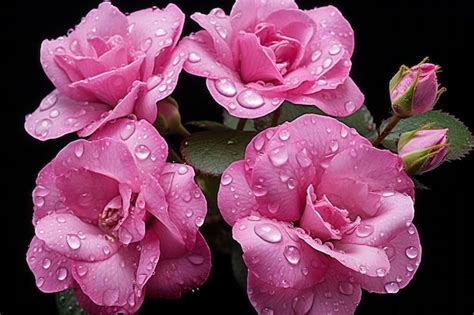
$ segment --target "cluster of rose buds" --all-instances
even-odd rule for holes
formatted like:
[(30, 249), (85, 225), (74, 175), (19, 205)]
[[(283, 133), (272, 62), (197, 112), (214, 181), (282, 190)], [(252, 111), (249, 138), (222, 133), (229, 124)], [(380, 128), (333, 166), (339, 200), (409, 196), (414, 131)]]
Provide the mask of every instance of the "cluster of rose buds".
[(211, 96), (232, 116), (243, 119), (255, 119), (274, 112), (273, 125), (257, 134), (246, 147), (243, 159), (232, 162), (221, 175), (218, 193), (218, 206), (223, 219), (231, 226), (234, 239), (242, 246), (244, 263), (248, 269), (247, 290), (250, 301), (259, 314), (353, 314), (361, 298), (361, 289), (378, 293), (396, 293), (411, 281), (421, 261), (421, 248), (417, 230), (412, 223), (414, 215), (414, 184), (409, 175), (425, 173), (441, 165), (449, 151), (448, 129), (431, 129), (429, 124), (398, 135), (398, 152), (376, 149), (401, 120), (430, 111), (443, 91), (437, 81), (438, 66), (423, 62), (411, 68), (402, 66), (389, 85), (393, 116), (373, 143), (348, 126), (331, 117), (313, 114), (302, 115), (293, 121), (277, 125), (283, 102), (315, 106), (328, 115), (336, 117), (352, 115), (362, 107), (364, 96), (349, 76), (354, 45), (353, 29), (339, 11), (331, 6), (301, 11), (293, 0), (237, 0), (229, 15), (217, 7), (208, 14), (195, 13), (191, 17), (204, 29), (180, 40), (185, 16), (176, 5), (170, 4), (164, 9), (152, 8), (125, 15), (107, 1), (93, 10), (66, 36), (44, 41), (41, 47), (41, 65), (55, 88), (26, 119), (25, 130), (39, 140), (54, 139), (73, 132), (87, 138), (71, 142), (39, 172), (33, 193), (35, 234), (27, 254), (27, 261), (41, 291), (49, 293), (72, 289), (81, 307), (92, 314), (136, 313), (147, 296), (154, 298), (179, 298), (182, 293), (202, 285), (210, 274), (211, 256), (209, 248), (199, 229), (205, 221), (207, 204), (203, 191), (195, 182), (195, 170), (191, 165), (167, 162), (169, 148), (164, 136), (172, 134), (186, 138), (191, 135), (182, 124), (179, 105), (171, 96), (182, 70), (205, 78)]

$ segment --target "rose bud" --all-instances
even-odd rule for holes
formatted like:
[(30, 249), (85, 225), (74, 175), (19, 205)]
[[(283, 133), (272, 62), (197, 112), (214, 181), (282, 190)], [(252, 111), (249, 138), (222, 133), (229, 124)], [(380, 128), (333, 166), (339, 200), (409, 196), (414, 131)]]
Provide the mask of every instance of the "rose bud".
[(182, 124), (178, 104), (175, 99), (171, 97), (167, 97), (166, 99), (162, 100), (157, 103), (158, 111), (157, 121), (156, 119), (155, 125), (161, 134), (177, 134), (185, 136), (189, 135), (189, 133)]
[(447, 133), (449, 129), (431, 129), (429, 130), (419, 130), (403, 133), (400, 138), (398, 145), (398, 152), (403, 160), (405, 170), (410, 174), (421, 174), (433, 170), (442, 163), (448, 151)]
[(403, 118), (408, 117), (426, 112), (432, 109), (440, 95), (445, 91), (445, 88), (440, 88), (438, 85), (436, 72), (441, 68), (439, 66), (429, 63), (424, 63), (425, 59), (419, 64), (411, 68), (403, 65), (391, 80), (389, 85), (392, 108), (395, 114)]

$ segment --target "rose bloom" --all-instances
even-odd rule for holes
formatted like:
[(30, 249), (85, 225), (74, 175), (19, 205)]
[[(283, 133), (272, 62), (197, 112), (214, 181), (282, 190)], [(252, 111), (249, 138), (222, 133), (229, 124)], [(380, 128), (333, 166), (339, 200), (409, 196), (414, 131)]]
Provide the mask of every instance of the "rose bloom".
[(306, 11), (300, 10), (293, 0), (271, 0), (265, 1), (237, 0), (228, 17), (221, 8), (213, 9), (209, 15), (195, 13), (192, 17), (204, 30), (183, 39), (182, 43), (188, 52), (188, 59), (184, 67), (187, 72), (207, 78), (207, 86), (215, 101), (224, 107), (231, 115), (243, 118), (258, 118), (275, 110), (286, 100), (297, 104), (314, 105), (329, 115), (344, 116), (352, 114), (362, 105), (364, 97), (358, 88), (349, 77), (354, 41), (353, 31), (350, 25), (335, 7), (329, 6)]
[(25, 128), (30, 135), (41, 140), (56, 138), (68, 133), (78, 131), (80, 136), (87, 136), (109, 121), (132, 114), (153, 123), (157, 115), (156, 102), (168, 96), (175, 88), (185, 57), (184, 53), (175, 48), (182, 30), (185, 16), (173, 3), (162, 10), (156, 9), (141, 10), (128, 15), (122, 13), (108, 2), (104, 2), (85, 16), (79, 25), (67, 35), (54, 40), (44, 40), (41, 46), (41, 65), (56, 89), (43, 99), (38, 109), (26, 118)]
[(210, 251), (198, 228), (202, 225), (207, 209), (207, 203), (200, 189), (194, 181), (194, 171), (190, 166), (166, 162), (168, 151), (166, 142), (148, 122), (122, 119), (103, 127), (89, 140), (78, 140), (69, 144), (39, 173), (33, 193), (35, 234), (27, 254), (27, 262), (35, 277), (37, 288), (46, 293), (57, 292), (72, 288), (79, 303), (91, 314), (124, 312), (128, 314), (136, 312), (142, 304), (145, 295), (153, 297), (178, 298), (181, 293), (202, 285), (209, 275), (211, 263)]
[(370, 292), (385, 293), (396, 293), (411, 280), (420, 262), (421, 248), (416, 228), (412, 225), (414, 192), (413, 183), (404, 171), (400, 157), (388, 151), (374, 148), (369, 141), (335, 119), (316, 115), (304, 115), (292, 122), (260, 132), (247, 147), (244, 160), (237, 161), (230, 165), (222, 175), (217, 204), (226, 222), (233, 226), (233, 236), (242, 246), (243, 258), (248, 269), (247, 289), (250, 300), (259, 314), (353, 314), (360, 300), (362, 288)]

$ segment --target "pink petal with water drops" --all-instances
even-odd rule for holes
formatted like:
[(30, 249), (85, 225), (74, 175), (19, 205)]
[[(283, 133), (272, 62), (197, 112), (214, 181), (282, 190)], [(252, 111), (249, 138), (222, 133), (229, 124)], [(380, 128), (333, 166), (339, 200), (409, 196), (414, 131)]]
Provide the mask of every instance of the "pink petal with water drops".
[(370, 292), (383, 293), (397, 293), (399, 289), (404, 288), (412, 279), (420, 263), (422, 251), (419, 238), (418, 233), (414, 225), (410, 224), (391, 240), (382, 245), (390, 261), (390, 270), (379, 270), (378, 277), (370, 277), (359, 274), (353, 274), (357, 282), (366, 290)]
[(386, 254), (382, 249), (365, 245), (349, 244), (345, 244), (340, 242), (328, 243), (322, 244), (320, 240), (314, 239), (302, 231), (298, 231), (298, 236), (305, 242), (315, 250), (320, 253), (325, 254), (333, 258), (343, 265), (355, 271), (372, 277), (376, 276), (379, 269), (383, 269), (387, 271), (390, 269), (390, 264)]
[(242, 30), (247, 31), (255, 27), (256, 22), (260, 21), (273, 12), (280, 9), (298, 9), (297, 5), (293, 0), (271, 1), (237, 0), (234, 5), (230, 14), (232, 27), (234, 30), (238, 31)]
[(144, 78), (148, 78), (153, 74), (157, 74), (155, 63), (159, 61), (162, 57), (169, 58), (169, 53), (176, 45), (180, 37), (184, 22), (185, 17), (182, 11), (174, 4), (169, 4), (166, 8), (162, 9), (152, 8), (134, 12), (128, 16), (128, 36), (135, 49), (140, 50), (146, 53), (146, 58), (142, 72)]
[[(80, 218), (90, 220), (90, 222), (96, 222), (99, 215), (104, 209), (108, 202), (119, 195), (118, 182), (108, 176), (82, 169), (78, 170), (71, 170), (64, 175), (56, 178), (56, 185), (61, 194), (64, 207), (66, 207), (76, 216)], [(101, 186), (101, 190), (96, 188)]]
[[(311, 17), (318, 26), (316, 36), (312, 39), (315, 43), (328, 41), (333, 42), (339, 42), (344, 50), (348, 51), (351, 56), (354, 49), (354, 39), (352, 27), (337, 8), (333, 6), (327, 6), (323, 7), (317, 8), (305, 12)], [(307, 53), (308, 58), (313, 53), (310, 49)], [(312, 48), (310, 43), (309, 43), (307, 47)]]
[(245, 218), (239, 219), (234, 225), (232, 230), (234, 239), (238, 241), (242, 247), (243, 251), (243, 258), (249, 270), (249, 273), (253, 273), (263, 281), (273, 286), (280, 288), (298, 288), (302, 289), (310, 287), (315, 283), (322, 280), (326, 271), (327, 258), (323, 255), (314, 250), (298, 237), (296, 231), (292, 228), (287, 223), (275, 221), (266, 218), (255, 216), (251, 216)]
[(356, 244), (364, 244), (381, 247), (388, 241), (406, 229), (406, 226), (410, 224), (414, 215), (414, 205), (413, 200), (409, 196), (398, 193), (393, 194), (388, 194), (380, 197), (380, 205), (377, 212), (373, 217), (369, 217), (362, 219), (361, 224), (354, 232), (349, 235), (345, 235), (341, 242)]
[(54, 161), (54, 171), (56, 176), (64, 175), (72, 170), (85, 169), (110, 177), (120, 183), (127, 183), (131, 187), (133, 191), (139, 191), (139, 173), (132, 154), (125, 143), (108, 138), (109, 139), (101, 139), (93, 141), (79, 140), (72, 142), (59, 152)]
[(245, 160), (247, 168), (243, 168), (246, 172), (247, 179), (251, 179), (251, 171), (253, 168), (257, 159), (266, 151), (271, 139), (275, 136), (279, 136), (277, 132), (279, 130), (279, 126), (274, 127), (270, 127), (259, 133), (253, 138), (247, 146), (245, 152)]
[(236, 61), (236, 56), (232, 56), (231, 46), (234, 39), (234, 36), (232, 28), (230, 24), (230, 19), (221, 8), (215, 8), (207, 15), (199, 13), (195, 13), (190, 17), (199, 24), (211, 37), (213, 50), (215, 51), (219, 61), (225, 66), (232, 67)]
[(60, 193), (56, 187), (56, 177), (54, 173), (53, 167), (53, 163), (49, 163), (40, 171), (36, 180), (36, 186), (32, 194), (34, 206), (33, 221), (34, 226), (38, 220), (53, 212), (62, 212), (66, 211), (64, 206), (60, 199)]
[(138, 286), (140, 290), (143, 290), (147, 282), (152, 276), (154, 272), (160, 257), (160, 240), (158, 236), (152, 231), (148, 231), (144, 239), (140, 242), (140, 246), (141, 246), (139, 263), (137, 268), (136, 277), (136, 281)]
[(327, 114), (335, 116), (347, 116), (356, 112), (363, 104), (364, 100), (364, 96), (358, 87), (354, 83), (351, 78), (347, 78), (346, 81), (335, 89), (331, 90), (325, 90), (312, 94), (304, 95), (288, 94), (286, 98), (289, 101), (296, 104), (307, 105), (313, 105), (317, 107)]
[(101, 127), (107, 123), (116, 119), (125, 117), (129, 115), (133, 114), (136, 102), (139, 97), (141, 92), (145, 85), (145, 83), (139, 81), (135, 81), (132, 85), (130, 90), (128, 94), (113, 108), (106, 112), (103, 112), (99, 119), (93, 122), (78, 132), (78, 135), (82, 137), (86, 137), (91, 135)]
[(102, 102), (111, 106), (114, 107), (128, 94), (129, 89), (133, 82), (140, 79), (140, 68), (145, 58), (145, 54), (140, 54), (134, 61), (123, 67), (99, 74), (96, 76), (72, 83), (71, 87), (80, 89), (89, 92)]
[(353, 314), (361, 298), (362, 293), (359, 284), (351, 282), (349, 277), (345, 274), (339, 273), (331, 265), (326, 273), (324, 280), (310, 288), (297, 290), (292, 288), (283, 289), (270, 286), (253, 275), (249, 273), (248, 280), (248, 291), (251, 302), (260, 314), (269, 314), (272, 310), (274, 315), (280, 315), (305, 314), (309, 315), (330, 314)]
[(35, 277), (36, 285), (42, 292), (49, 293), (62, 291), (72, 286), (73, 282), (70, 271), (70, 264), (69, 259), (57, 253), (46, 246), (43, 241), (36, 237), (33, 237), (27, 252), (27, 261), (28, 265)]
[(202, 235), (199, 232), (196, 236), (196, 241), (194, 247), (183, 255), (179, 257), (169, 258), (160, 258), (154, 274), (147, 283), (147, 296), (155, 298), (161, 297), (175, 299), (180, 298), (182, 293), (201, 286), (207, 279), (209, 275), (211, 267), (211, 257), (210, 250)]
[(165, 166), (168, 153), (168, 145), (155, 128), (148, 122), (144, 120), (139, 121), (128, 119), (121, 119), (112, 124), (108, 124), (93, 134), (90, 139), (93, 140), (97, 139), (110, 138), (125, 144), (133, 157), (141, 176), (145, 176), (148, 174), (158, 176)]
[(218, 205), (221, 214), (226, 222), (230, 225), (234, 225), (237, 220), (243, 217), (249, 216), (252, 211), (256, 211), (258, 207), (255, 197), (247, 181), (245, 171), (245, 161), (236, 161), (231, 164), (224, 172), (221, 177), (218, 198)]
[(163, 188), (168, 205), (168, 212), (171, 220), (179, 229), (185, 241), (187, 250), (192, 248), (198, 233), (198, 228), (203, 225), (207, 210), (207, 202), (201, 190), (194, 180), (195, 173), (193, 168), (187, 165), (175, 163), (167, 163), (160, 177), (160, 183)]
[(90, 262), (72, 261), (72, 268), (73, 277), (79, 285), (81, 289), (95, 304), (105, 306), (120, 306), (126, 308), (138, 309), (142, 301), (143, 292), (135, 286), (137, 266), (139, 262), (140, 253), (136, 246), (121, 247), (116, 253), (105, 260), (97, 262)]
[(110, 241), (110, 237), (107, 237), (105, 233), (94, 225), (85, 223), (73, 215), (69, 214), (51, 214), (38, 221), (35, 229), (35, 233), (38, 238), (45, 242), (45, 245), (59, 254), (77, 261), (100, 261), (108, 258), (121, 248), (119, 243)]
[(42, 141), (57, 138), (69, 133), (81, 130), (95, 120), (99, 119), (102, 114), (111, 108), (105, 104), (95, 103), (81, 102), (73, 100), (55, 90), (43, 99), (38, 109), (26, 118), (25, 125), (25, 130), (32, 136)]
[(326, 117), (311, 115), (304, 115), (291, 122), (282, 125), (276, 130), (266, 146), (265, 152), (257, 158), (252, 171), (251, 185), (257, 198), (258, 203), (267, 206), (277, 202), (283, 211), (271, 211), (264, 214), (284, 221), (298, 220), (305, 205), (306, 188), (311, 182), (316, 187), (325, 166), (336, 153), (357, 144), (370, 144), (366, 139), (350, 131), (346, 126), (334, 119)]
[(135, 113), (139, 119), (144, 119), (152, 123), (154, 122), (157, 116), (157, 102), (169, 96), (175, 89), (186, 58), (186, 51), (179, 45), (170, 55), (166, 62), (165, 62), (156, 70), (156, 74), (148, 78), (146, 85), (135, 106)]

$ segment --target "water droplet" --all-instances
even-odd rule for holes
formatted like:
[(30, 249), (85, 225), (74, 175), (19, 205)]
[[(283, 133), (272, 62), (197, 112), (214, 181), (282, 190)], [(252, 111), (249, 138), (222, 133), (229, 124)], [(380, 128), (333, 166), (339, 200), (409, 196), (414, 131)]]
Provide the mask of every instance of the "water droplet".
[(45, 270), (46, 269), (50, 268), (51, 264), (51, 260), (48, 258), (44, 258), (42, 262), (42, 266)]
[(88, 272), (88, 267), (83, 265), (78, 265), (76, 269), (77, 273), (81, 278), (85, 276)]
[(78, 142), (74, 148), (74, 153), (77, 158), (79, 158), (83, 155), (84, 151), (84, 146), (83, 142)]
[(327, 85), (327, 81), (323, 79), (321, 79), (317, 81), (317, 83), (319, 86), (323, 86)]
[(286, 148), (282, 146), (271, 151), (269, 156), (270, 160), (275, 167), (278, 167), (284, 165), (288, 160), (288, 153)]
[(279, 138), (283, 141), (285, 141), (289, 139), (290, 138), (290, 134), (288, 130), (285, 129), (285, 130), (280, 131), (279, 136)]
[(309, 158), (308, 153), (306, 149), (304, 149), (296, 155), (297, 162), (298, 162), (300, 166), (304, 168), (308, 167), (312, 164), (312, 160)]
[(76, 250), (80, 248), (81, 246), (81, 241), (77, 235), (73, 234), (67, 234), (66, 237), (66, 241), (68, 245), (71, 249)]
[(49, 117), (53, 118), (57, 118), (60, 114), (59, 110), (55, 109), (54, 109), (49, 113)]
[(188, 61), (192, 63), (197, 63), (201, 61), (201, 57), (199, 56), (200, 55), (194, 52), (191, 52), (188, 57)]
[(288, 245), (290, 246), (286, 246), (284, 251), (284, 255), (286, 259), (289, 263), (294, 265), (298, 264), (301, 258), (300, 252), (298, 248), (294, 246)]
[(147, 86), (146, 84), (148, 90), (151, 90), (158, 86), (162, 81), (163, 80), (161, 76), (157, 75), (153, 75), (155, 76), (150, 77), (147, 82)]
[(338, 54), (341, 50), (341, 47), (337, 44), (334, 45), (329, 48), (329, 54), (334, 55)]
[(227, 97), (232, 97), (236, 95), (237, 93), (236, 87), (235, 85), (230, 79), (226, 78), (222, 78), (220, 79), (214, 81), (214, 82), (216, 90), (221, 94)]
[(387, 256), (390, 261), (395, 257), (395, 251), (394, 247), (393, 247), (389, 245), (383, 248)]
[(46, 280), (42, 277), (40, 277), (36, 280), (36, 284), (38, 288), (41, 288), (43, 285), (45, 281)]
[(399, 290), (399, 285), (395, 282), (387, 282), (384, 287), (386, 292), (388, 293), (392, 293), (393, 294), (398, 292)]
[(268, 307), (264, 307), (261, 312), (262, 315), (274, 315), (274, 313), (273, 309), (272, 309)]
[(415, 247), (413, 246), (409, 246), (411, 247), (406, 248), (405, 252), (407, 257), (411, 259), (415, 259), (418, 255), (418, 249)]
[(366, 224), (362, 224), (358, 226), (356, 230), (356, 235), (359, 237), (364, 238), (369, 236), (373, 233), (374, 229), (371, 225)]
[(342, 138), (346, 138), (348, 134), (348, 130), (346, 128), (342, 127), (340, 133), (340, 134)]
[(147, 146), (143, 145), (138, 145), (135, 149), (135, 156), (140, 160), (146, 160), (149, 156), (151, 152), (149, 148)]
[(249, 216), (247, 219), (250, 221), (256, 222), (261, 220), (261, 218), (257, 216), (253, 215)]
[(255, 225), (254, 230), (254, 231), (261, 239), (270, 243), (276, 243), (281, 241), (282, 237), (281, 233), (278, 228), (274, 225), (270, 223), (263, 223), (261, 224)]
[(107, 306), (111, 306), (115, 305), (115, 304), (119, 298), (119, 290), (116, 288), (112, 289), (108, 289), (104, 292), (103, 297), (103, 303)]
[(355, 106), (354, 102), (350, 101), (347, 101), (344, 106), (345, 106), (345, 109), (349, 112), (353, 112), (355, 110)]
[(150, 38), (146, 38), (141, 44), (141, 50), (145, 52), (149, 50), (152, 44), (152, 39)]
[(196, 226), (201, 227), (204, 222), (204, 218), (200, 216), (197, 216), (195, 220), (195, 222)]
[(249, 109), (254, 109), (259, 108), (265, 104), (265, 101), (262, 96), (255, 91), (248, 89), (243, 91), (238, 94), (237, 99), (238, 103), (242, 106)]
[(108, 246), (104, 246), (102, 250), (104, 251), (102, 252), (106, 255), (109, 255), (110, 253), (110, 248)]
[(406, 267), (407, 271), (409, 272), (413, 272), (415, 270), (415, 266), (411, 264), (408, 264)]
[(201, 265), (204, 261), (204, 257), (200, 255), (190, 255), (192, 256), (188, 256), (187, 258), (192, 264), (197, 265)]
[(62, 281), (66, 279), (68, 275), (68, 270), (66, 268), (62, 267), (61, 267), (59, 268), (58, 268), (56, 273), (57, 279), (57, 280)]
[(224, 186), (226, 186), (232, 183), (233, 179), (231, 175), (227, 174), (226, 174), (222, 176), (221, 180), (221, 184)]
[(227, 37), (227, 32), (226, 28), (222, 27), (222, 26), (217, 24), (216, 26), (215, 24), (215, 29), (217, 33), (218, 33), (221, 38), (226, 39)]
[(49, 129), (50, 129), (52, 125), (52, 121), (49, 119), (43, 119), (37, 123), (35, 130), (35, 134), (38, 136), (45, 137), (48, 135)]
[(353, 294), (354, 293), (354, 289), (353, 285), (349, 282), (347, 282), (343, 281), (339, 283), (339, 290), (341, 294), (349, 296)]
[(328, 58), (324, 60), (323, 65), (322, 63), (323, 68), (329, 68), (332, 64), (333, 61), (332, 58), (328, 57)]
[(290, 178), (287, 183), (287, 187), (291, 190), (293, 190), (296, 186), (296, 180), (292, 178)]
[(277, 212), (278, 212), (280, 206), (279, 202), (272, 202), (268, 203), (268, 204), (267, 208), (270, 213), (275, 214)]
[(311, 58), (312, 62), (316, 62), (321, 57), (322, 53), (320, 50), (316, 50), (318, 51), (313, 52)]
[(380, 277), (384, 277), (386, 274), (386, 270), (383, 268), (378, 268), (376, 271), (377, 276)]
[(121, 139), (125, 141), (131, 137), (135, 131), (136, 127), (134, 122), (127, 122), (122, 128), (121, 132), (120, 130), (120, 135)]
[(40, 111), (44, 111), (50, 108), (55, 105), (58, 99), (58, 98), (56, 94), (51, 94), (42, 102), (41, 103), (39, 107)]
[(306, 276), (310, 273), (309, 272), (308, 268), (304, 267), (301, 269), (301, 271), (304, 276)]
[(362, 265), (359, 266), (359, 271), (361, 274), (365, 274), (367, 273), (367, 269), (366, 266)]
[(38, 207), (42, 207), (45, 203), (45, 201), (44, 197), (40, 196), (35, 196), (33, 202), (34, 200), (34, 204)]
[(78, 40), (74, 40), (70, 43), (70, 47), (69, 47), (72, 53), (76, 54), (80, 53), (80, 46)]
[(160, 28), (156, 30), (155, 35), (157, 37), (161, 37), (167, 34), (166, 30), (165, 30), (161, 28)]
[(66, 221), (64, 217), (60, 216), (59, 215), (56, 219), (57, 222), (60, 223), (65, 223)]
[(330, 148), (333, 153), (337, 151), (339, 147), (339, 145), (337, 141), (335, 140), (331, 140), (330, 143)]
[(416, 233), (416, 229), (413, 224), (410, 224), (410, 225), (407, 230), (410, 235), (414, 235)]

